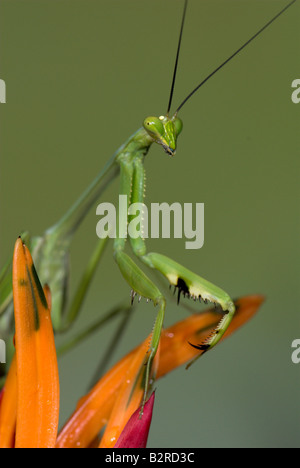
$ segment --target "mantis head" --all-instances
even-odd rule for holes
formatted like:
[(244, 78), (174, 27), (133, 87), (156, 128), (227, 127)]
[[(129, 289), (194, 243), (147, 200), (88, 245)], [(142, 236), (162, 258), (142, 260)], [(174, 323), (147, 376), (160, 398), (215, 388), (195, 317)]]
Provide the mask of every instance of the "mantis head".
[(178, 135), (182, 132), (183, 125), (182, 121), (175, 115), (174, 117), (170, 118), (168, 116), (152, 117), (148, 117), (143, 121), (143, 126), (146, 131), (153, 140), (155, 142), (163, 146), (166, 153), (174, 157), (176, 151), (177, 139)]

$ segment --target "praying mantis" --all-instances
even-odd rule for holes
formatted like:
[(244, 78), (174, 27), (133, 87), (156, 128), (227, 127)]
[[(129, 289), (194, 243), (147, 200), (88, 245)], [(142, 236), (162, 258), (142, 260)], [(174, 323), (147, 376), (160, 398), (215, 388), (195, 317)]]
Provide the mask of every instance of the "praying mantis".
[[(65, 276), (63, 266), (68, 243), (79, 223), (93, 203), (116, 176), (120, 176), (119, 194), (127, 196), (129, 204), (143, 201), (145, 173), (144, 160), (152, 144), (157, 143), (172, 158), (177, 150), (177, 140), (182, 130), (182, 122), (178, 116), (180, 110), (196, 91), (262, 32), (297, 0), (293, 0), (253, 36), (194, 89), (178, 107), (173, 115), (170, 114), (180, 47), (178, 51), (169, 103), (166, 114), (162, 116), (148, 117), (144, 120), (143, 125), (110, 159), (93, 184), (60, 222), (46, 232), (44, 237), (32, 241), (37, 267), (43, 281), (49, 281), (53, 295), (53, 320), (55, 328), (59, 330), (64, 328), (61, 318), (64, 301), (64, 282)], [(215, 346), (227, 330), (235, 311), (233, 302), (227, 293), (190, 270), (171, 259), (155, 252), (148, 253), (143, 238), (128, 238), (133, 253), (146, 268), (158, 271), (169, 283), (178, 290), (178, 294), (197, 300), (209, 301), (220, 306), (224, 313), (224, 317), (214, 332), (204, 343), (191, 344), (206, 352)], [(137, 295), (151, 300), (158, 310), (149, 347), (149, 352), (146, 359), (147, 371), (145, 386), (145, 394), (147, 391), (152, 363), (157, 351), (160, 335), (163, 325), (166, 307), (166, 298), (159, 288), (125, 251), (125, 239), (116, 238), (113, 247), (114, 258), (123, 276), (132, 291), (132, 298)], [(180, 46), (187, 5), (187, 0), (184, 4), (184, 10), (179, 44)], [(120, 214), (128, 219), (128, 211)]]
[[(164, 151), (172, 157), (176, 153), (177, 140), (182, 130), (183, 125), (177, 114), (188, 100), (217, 72), (222, 68), (268, 27), (295, 2), (290, 3), (265, 25), (196, 87), (183, 101), (171, 117), (170, 114), (182, 35), (188, 1), (185, 1), (174, 72), (169, 102), (166, 115), (155, 117), (148, 117), (144, 120), (142, 128), (135, 133), (115, 155), (115, 161), (120, 170), (120, 195), (127, 195), (128, 207), (132, 203), (142, 203), (144, 199), (145, 185), (145, 178), (144, 159), (153, 143), (161, 145)], [(235, 313), (235, 304), (226, 292), (169, 258), (155, 252), (147, 253), (145, 240), (141, 237), (136, 239), (130, 238), (130, 242), (133, 253), (149, 268), (157, 270), (168, 280), (170, 285), (178, 289), (178, 299), (181, 293), (187, 297), (217, 304), (222, 308), (224, 315), (219, 324), (208, 338), (201, 344), (193, 346), (205, 352), (214, 347), (225, 333)], [(152, 301), (159, 308), (153, 331), (147, 361), (147, 368), (145, 384), (145, 401), (148, 387), (151, 365), (158, 348), (165, 315), (166, 299), (159, 289), (130, 257), (125, 252), (125, 240), (117, 237), (114, 242), (114, 257), (123, 276), (132, 289), (132, 301), (136, 294)], [(128, 223), (128, 208), (124, 215)]]

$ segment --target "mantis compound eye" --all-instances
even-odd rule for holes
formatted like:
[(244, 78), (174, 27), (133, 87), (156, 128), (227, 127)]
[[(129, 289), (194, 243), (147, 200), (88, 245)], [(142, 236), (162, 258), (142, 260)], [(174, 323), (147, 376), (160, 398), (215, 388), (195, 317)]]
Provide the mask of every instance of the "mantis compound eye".
[(177, 117), (173, 120), (173, 122), (176, 135), (177, 136), (181, 133), (183, 128), (183, 124), (182, 120)]
[(144, 120), (143, 125), (145, 129), (149, 134), (155, 138), (161, 138), (163, 137), (165, 132), (163, 122), (159, 118), (155, 117), (148, 117)]

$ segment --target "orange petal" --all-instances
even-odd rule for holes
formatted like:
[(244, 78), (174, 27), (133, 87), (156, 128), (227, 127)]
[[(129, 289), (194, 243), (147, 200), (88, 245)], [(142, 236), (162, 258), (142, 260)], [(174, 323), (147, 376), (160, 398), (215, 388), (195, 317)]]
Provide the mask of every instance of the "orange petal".
[(102, 378), (99, 381), (88, 394), (79, 400), (76, 410), (58, 435), (56, 448), (87, 448), (93, 441), (96, 437), (98, 433), (106, 424), (113, 408), (117, 393), (123, 381), (123, 378), (135, 352), (131, 352), (120, 361)]
[(5, 385), (3, 391), (3, 395), (0, 408), (0, 448), (13, 448), (14, 444), (15, 430), (16, 426), (17, 406), (17, 387), (16, 364), (16, 356), (14, 355), (9, 371), (6, 378)]
[(57, 433), (59, 410), (59, 378), (54, 338), (49, 307), (43, 290), (40, 283), (29, 251), (20, 238), (16, 241), (13, 263), (13, 285), (15, 324), (16, 329), (15, 338), (17, 369), (17, 409), (16, 448), (50, 448), (55, 446)]
[[(136, 351), (123, 377), (123, 382), (118, 393), (113, 409), (112, 413), (109, 419), (107, 426), (100, 443), (99, 448), (112, 448), (116, 443), (127, 423), (131, 417), (141, 406), (144, 394), (144, 385), (146, 374), (145, 356), (147, 355), (149, 348), (149, 343), (152, 337), (148, 337), (140, 347)], [(159, 357), (159, 349), (154, 359), (151, 375), (156, 374)]]

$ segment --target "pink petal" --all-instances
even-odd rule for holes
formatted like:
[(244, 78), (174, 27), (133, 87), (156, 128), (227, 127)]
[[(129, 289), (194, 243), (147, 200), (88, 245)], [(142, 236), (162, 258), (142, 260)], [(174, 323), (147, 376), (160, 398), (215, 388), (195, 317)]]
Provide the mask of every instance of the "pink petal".
[(151, 396), (145, 405), (143, 415), (140, 419), (140, 409), (134, 412), (131, 417), (127, 423), (115, 445), (114, 448), (145, 448), (147, 443), (148, 435), (152, 418), (155, 395), (154, 391)]

